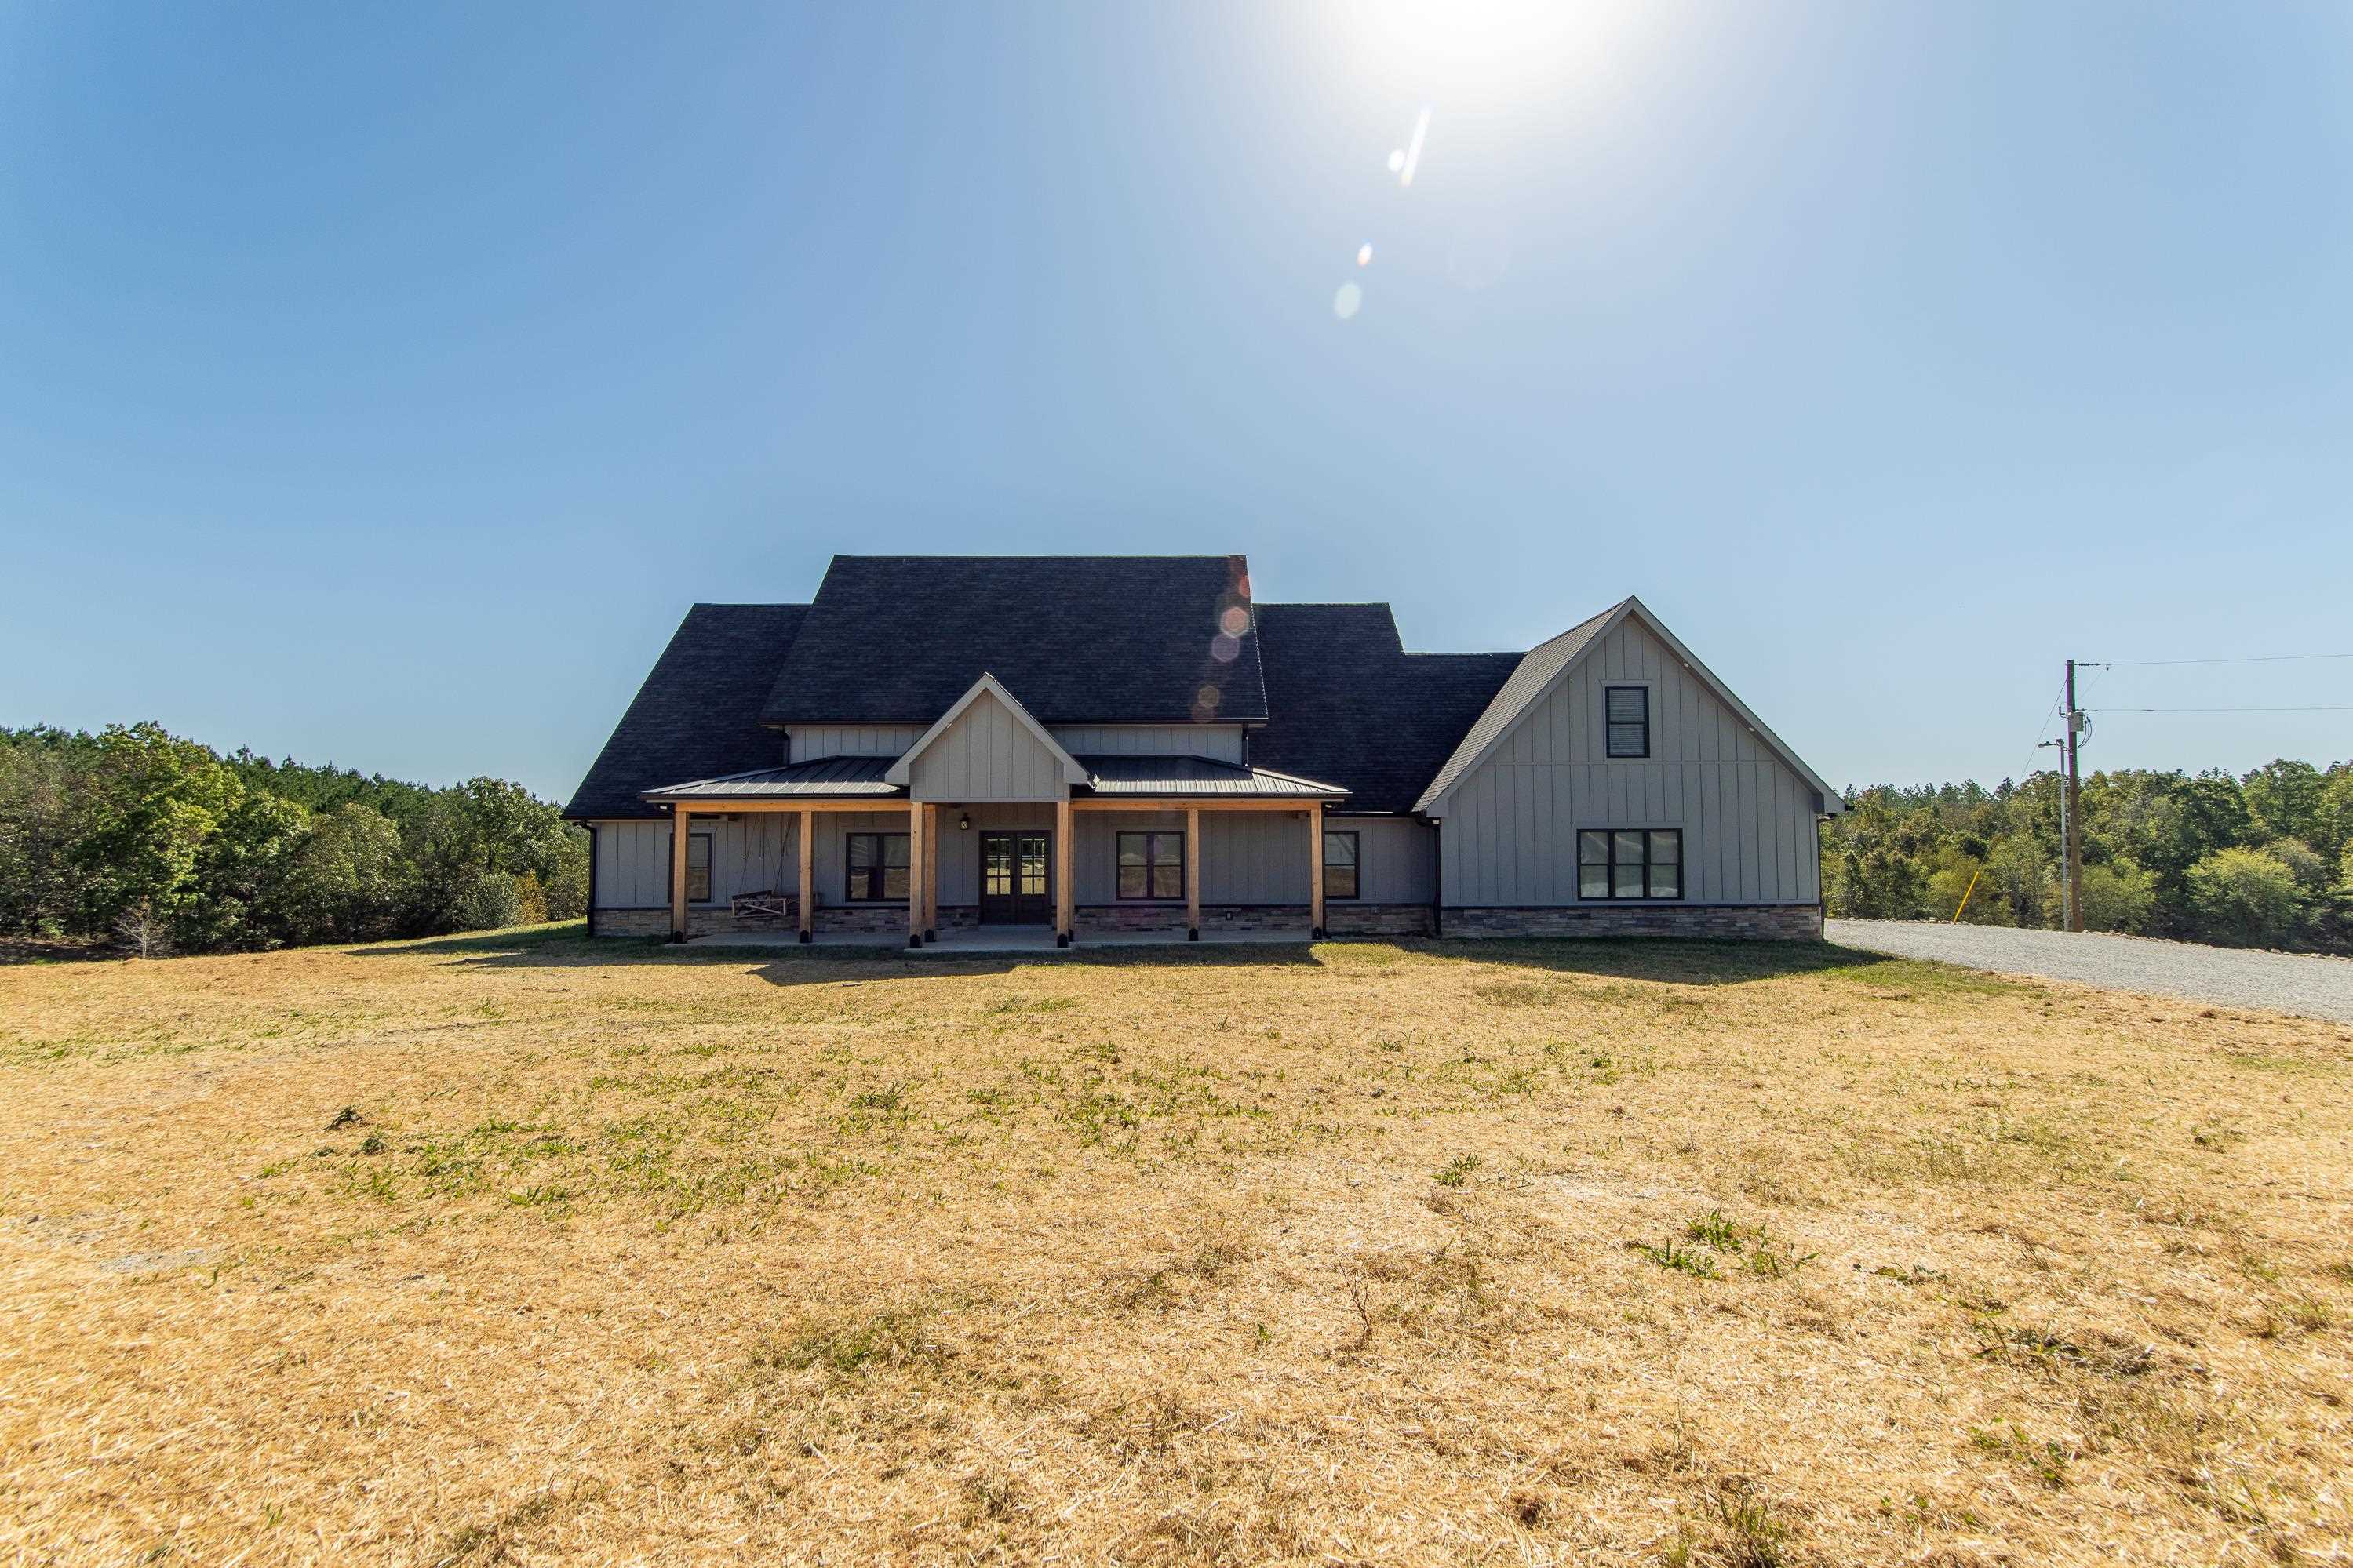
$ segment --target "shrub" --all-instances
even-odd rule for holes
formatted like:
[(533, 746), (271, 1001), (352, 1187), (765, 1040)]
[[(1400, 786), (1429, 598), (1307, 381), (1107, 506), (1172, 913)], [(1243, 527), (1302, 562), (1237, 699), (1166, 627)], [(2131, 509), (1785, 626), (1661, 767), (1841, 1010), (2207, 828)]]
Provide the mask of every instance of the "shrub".
[(2158, 903), (2158, 890), (2155, 875), (2126, 859), (2085, 867), (2082, 877), (2085, 929), (2094, 931), (2135, 933), (2146, 931)]
[(494, 872), (478, 872), (452, 889), (449, 908), (452, 931), (470, 931), (501, 928), (522, 923), (515, 878)]
[(2211, 941), (2242, 945), (2274, 944), (2292, 931), (2300, 904), (2295, 877), (2288, 864), (2269, 851), (2232, 847), (2206, 856), (2190, 868), (2186, 878), (2191, 906), (2202, 935)]
[(516, 918), (513, 924), (544, 924), (550, 918), (549, 899), (537, 876), (527, 871), (512, 879), (516, 907)]

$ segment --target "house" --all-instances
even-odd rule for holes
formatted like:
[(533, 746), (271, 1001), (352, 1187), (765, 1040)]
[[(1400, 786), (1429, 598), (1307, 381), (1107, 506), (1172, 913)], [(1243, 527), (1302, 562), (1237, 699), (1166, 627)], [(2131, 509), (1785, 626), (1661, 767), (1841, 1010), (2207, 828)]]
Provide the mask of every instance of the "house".
[(1629, 597), (1526, 653), (1408, 653), (1387, 605), (1259, 604), (1244, 557), (836, 557), (807, 605), (697, 605), (690, 610), (565, 811), (594, 833), (591, 930), (600, 935), (862, 932), (918, 946), (945, 929), (1003, 921), (1061, 946), (1103, 932), (1265, 930), (1460, 935), (1647, 933), (1807, 938), (1820, 934), (1818, 824), (1840, 798), (1639, 601)]

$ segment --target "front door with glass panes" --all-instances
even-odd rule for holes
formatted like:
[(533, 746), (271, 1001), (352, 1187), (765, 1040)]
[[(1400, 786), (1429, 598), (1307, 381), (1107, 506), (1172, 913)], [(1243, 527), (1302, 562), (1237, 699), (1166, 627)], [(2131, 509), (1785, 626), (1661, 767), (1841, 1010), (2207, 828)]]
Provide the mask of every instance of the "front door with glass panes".
[(981, 878), (980, 919), (983, 923), (1045, 923), (1052, 919), (1050, 889), (1050, 836), (1043, 831), (986, 831), (980, 835)]

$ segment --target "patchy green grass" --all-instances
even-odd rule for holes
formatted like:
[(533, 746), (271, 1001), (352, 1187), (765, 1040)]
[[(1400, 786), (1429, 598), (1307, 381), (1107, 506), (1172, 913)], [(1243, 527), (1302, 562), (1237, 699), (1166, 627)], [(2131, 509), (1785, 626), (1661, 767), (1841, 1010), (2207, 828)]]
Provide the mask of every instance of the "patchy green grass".
[(596, 943), (554, 928), (342, 952), (0, 969), (0, 1237), (12, 1279), (0, 1429), (12, 1550), (31, 1561), (1101, 1561), (1823, 1563), (2033, 1562), (2325, 1562), (2346, 1548), (2353, 1300), (2347, 1031), (2284, 1019), (2216, 1016), (1804, 944), (1376, 942), (1113, 953), (1043, 962)]

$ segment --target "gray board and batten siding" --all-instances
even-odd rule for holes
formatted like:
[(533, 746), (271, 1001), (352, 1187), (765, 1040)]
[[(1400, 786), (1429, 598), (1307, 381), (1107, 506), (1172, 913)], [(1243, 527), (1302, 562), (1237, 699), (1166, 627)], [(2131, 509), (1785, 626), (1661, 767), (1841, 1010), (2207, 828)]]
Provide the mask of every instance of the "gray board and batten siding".
[[(1567, 673), (1505, 726), (1486, 756), (1467, 765), (1425, 808), (1443, 821), (1442, 902), (1446, 908), (1571, 906), (1578, 903), (1577, 832), (1581, 829), (1675, 828), (1683, 832), (1683, 904), (1810, 905), (1820, 902), (1818, 791), (1638, 616), (1625, 616), (1567, 662)], [(1650, 692), (1651, 756), (1646, 760), (1608, 760), (1604, 716), (1606, 687), (1639, 685)]]
[(925, 802), (1058, 801), (1069, 795), (1071, 759), (1040, 738), (1041, 727), (987, 689), (971, 694), (959, 712), (892, 772), (894, 776), (903, 768), (912, 799)]
[(896, 759), (918, 741), (926, 729), (924, 725), (797, 724), (788, 731), (789, 762), (799, 763), (837, 756), (876, 756)]
[[(1298, 905), (1307, 901), (1309, 854), (1306, 818), (1295, 808), (1265, 812), (1202, 812), (1201, 898), (1208, 905)], [(736, 893), (794, 890), (797, 886), (797, 813), (749, 812), (693, 817), (690, 832), (712, 834), (712, 905), (723, 907)], [(1435, 889), (1435, 833), (1403, 817), (1329, 819), (1327, 827), (1359, 834), (1361, 903), (1428, 904)], [(596, 823), (596, 905), (600, 910), (667, 908), (670, 825), (665, 820), (616, 820)], [(943, 814), (939, 848), (942, 905), (960, 907), (977, 900), (978, 839), (984, 829), (1025, 828), (1051, 833), (1055, 816), (1051, 803), (976, 805)], [(1080, 857), (1074, 867), (1074, 896), (1081, 905), (1113, 904), (1115, 835), (1121, 831), (1183, 831), (1184, 813), (1094, 812), (1075, 815)], [(827, 812), (817, 815), (814, 874), (820, 908), (841, 904), (844, 887), (843, 835), (851, 832), (906, 833), (909, 815), (902, 806), (872, 812)]]
[[(1244, 759), (1243, 727), (1239, 724), (1116, 724), (1050, 727), (1056, 740), (1068, 752), (1109, 755), (1196, 755), (1240, 764)], [(897, 759), (922, 737), (925, 725), (804, 724), (789, 730), (790, 761), (804, 762), (836, 756), (879, 756)]]

